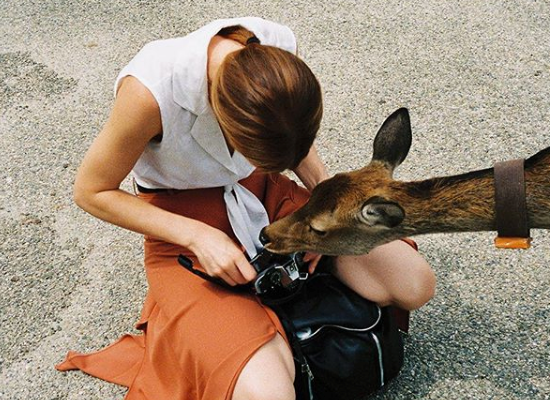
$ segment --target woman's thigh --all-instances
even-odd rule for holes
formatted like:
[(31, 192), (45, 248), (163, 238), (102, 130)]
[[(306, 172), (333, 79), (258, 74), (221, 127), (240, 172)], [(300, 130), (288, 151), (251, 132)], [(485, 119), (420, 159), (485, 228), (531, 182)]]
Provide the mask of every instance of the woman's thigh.
[(232, 400), (293, 400), (295, 396), (293, 383), (295, 376), (293, 357), (288, 344), (278, 333), (272, 340), (261, 347), (258, 351), (254, 353), (241, 372), (238, 379), (233, 393)]
[[(266, 381), (260, 377), (264, 372), (272, 376), (281, 376), (280, 382), (292, 381), (287, 370), (293, 371), (293, 360), (288, 346), (279, 334), (283, 329), (273, 312), (262, 305), (252, 293), (237, 294), (208, 282), (179, 266), (175, 256), (167, 254), (161, 255), (157, 253), (148, 257), (146, 268), (150, 295), (159, 310), (159, 316), (153, 325), (148, 325), (149, 357), (159, 364), (168, 359), (173, 360), (173, 368), (177, 368), (191, 382), (197, 382), (197, 390), (219, 399), (229, 399), (243, 369), (247, 391), (259, 390), (267, 384), (255, 388), (251, 383)], [(267, 397), (266, 399), (287, 399), (284, 397)], [(196, 259), (192, 257), (196, 267), (200, 268)], [(227, 390), (223, 395), (217, 392)]]

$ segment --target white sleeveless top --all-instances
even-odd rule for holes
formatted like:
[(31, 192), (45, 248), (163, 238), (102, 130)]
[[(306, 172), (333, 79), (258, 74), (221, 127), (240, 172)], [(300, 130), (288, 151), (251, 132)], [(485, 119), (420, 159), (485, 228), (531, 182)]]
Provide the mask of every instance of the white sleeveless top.
[(212, 37), (225, 27), (240, 25), (254, 33), (263, 44), (274, 46), (296, 53), (296, 41), (293, 33), (288, 27), (256, 17), (241, 18), (216, 20), (184, 37), (151, 42), (145, 46), (118, 75), (115, 85), (115, 95), (121, 79), (129, 75), (136, 77), (154, 96), (159, 106), (162, 120), (162, 141), (158, 143), (150, 142), (134, 167), (133, 175), (139, 185), (146, 188), (163, 188), (184, 189), (218, 187), (233, 183), (250, 175), (254, 168), (242, 155), (236, 152), (231, 156), (218, 123), (214, 116), (208, 100), (207, 67), (207, 49)]
[(220, 128), (208, 101), (207, 64), (207, 49), (212, 38), (224, 27), (240, 25), (255, 34), (262, 44), (275, 46), (296, 54), (296, 41), (293, 33), (288, 27), (256, 17), (216, 20), (184, 37), (150, 42), (122, 69), (115, 82), (115, 96), (122, 78), (131, 75), (138, 79), (154, 96), (160, 108), (162, 124), (162, 141), (149, 143), (133, 168), (132, 173), (137, 183), (146, 188), (194, 189), (225, 186), (226, 190), (225, 198), (231, 223), (236, 235), (252, 257), (255, 253), (250, 242), (254, 242), (254, 247), (259, 248), (257, 237), (260, 229), (268, 223), (265, 210), (256, 197), (237, 182), (251, 174), (254, 168), (237, 150), (231, 156)]

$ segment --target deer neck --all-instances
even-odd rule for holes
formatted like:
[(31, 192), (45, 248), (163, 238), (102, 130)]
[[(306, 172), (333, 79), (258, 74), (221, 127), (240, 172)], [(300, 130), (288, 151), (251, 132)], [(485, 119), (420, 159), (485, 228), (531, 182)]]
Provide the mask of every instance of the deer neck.
[[(403, 195), (406, 215), (402, 228), (405, 234), (488, 231), (496, 230), (494, 191), (494, 173), (492, 168), (449, 177), (434, 178), (422, 181), (401, 183), (401, 191)], [(546, 151), (543, 162), (527, 162), (525, 171), (529, 227), (534, 228), (550, 229), (550, 186), (549, 182), (550, 168), (550, 152)]]
[(401, 227), (409, 234), (415, 234), (495, 230), (494, 191), (493, 169), (486, 169), (461, 175), (429, 179), (422, 181), (403, 183), (401, 188), (403, 192), (406, 217)]

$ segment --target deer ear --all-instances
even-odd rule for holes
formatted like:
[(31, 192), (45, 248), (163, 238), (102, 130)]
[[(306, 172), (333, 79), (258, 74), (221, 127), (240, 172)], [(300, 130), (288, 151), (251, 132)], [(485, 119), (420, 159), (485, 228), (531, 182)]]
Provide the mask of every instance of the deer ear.
[(373, 148), (373, 161), (379, 161), (385, 163), (391, 175), (394, 169), (403, 162), (407, 155), (411, 146), (412, 138), (410, 120), (409, 114), (407, 108), (400, 108), (388, 117), (379, 130), (375, 138)]
[(402, 207), (397, 203), (388, 201), (380, 197), (372, 197), (363, 205), (360, 216), (361, 220), (369, 226), (381, 226), (389, 228), (393, 228), (401, 223), (405, 217), (405, 213)]

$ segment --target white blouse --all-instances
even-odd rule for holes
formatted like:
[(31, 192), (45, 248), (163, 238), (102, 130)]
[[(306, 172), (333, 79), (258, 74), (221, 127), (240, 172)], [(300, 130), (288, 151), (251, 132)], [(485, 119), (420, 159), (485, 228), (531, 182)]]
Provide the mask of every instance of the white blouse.
[(254, 168), (245, 157), (236, 151), (231, 155), (208, 100), (207, 65), (207, 49), (212, 38), (224, 27), (240, 25), (254, 33), (262, 44), (274, 46), (296, 54), (296, 42), (294, 34), (288, 27), (256, 17), (216, 20), (184, 37), (154, 41), (145, 45), (120, 73), (115, 81), (115, 96), (122, 78), (131, 75), (138, 79), (152, 94), (159, 105), (162, 123), (162, 140), (158, 142), (150, 141), (131, 172), (137, 183), (144, 188), (162, 188), (185, 189), (217, 187), (225, 186), (226, 192), (225, 198), (231, 223), (236, 235), (252, 257), (260, 246), (258, 239), (259, 230), (268, 223), (264, 207), (255, 196), (236, 182), (252, 174)]

